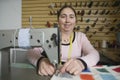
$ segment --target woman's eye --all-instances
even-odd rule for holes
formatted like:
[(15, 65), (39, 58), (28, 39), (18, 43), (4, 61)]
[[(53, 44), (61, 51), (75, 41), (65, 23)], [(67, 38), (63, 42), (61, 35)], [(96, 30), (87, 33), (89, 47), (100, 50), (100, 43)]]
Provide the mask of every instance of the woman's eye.
[(61, 18), (65, 18), (65, 16), (61, 16)]
[(74, 18), (72, 15), (70, 18)]
[(73, 15), (71, 15), (70, 18), (75, 18), (75, 16)]

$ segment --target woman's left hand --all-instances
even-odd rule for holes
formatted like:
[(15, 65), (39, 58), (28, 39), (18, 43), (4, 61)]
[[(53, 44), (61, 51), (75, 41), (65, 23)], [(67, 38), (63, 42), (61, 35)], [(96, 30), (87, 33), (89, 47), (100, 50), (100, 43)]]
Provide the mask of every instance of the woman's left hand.
[(85, 68), (81, 61), (77, 59), (69, 59), (62, 67), (60, 70), (62, 72), (60, 73), (69, 72), (70, 74), (79, 75), (84, 68)]

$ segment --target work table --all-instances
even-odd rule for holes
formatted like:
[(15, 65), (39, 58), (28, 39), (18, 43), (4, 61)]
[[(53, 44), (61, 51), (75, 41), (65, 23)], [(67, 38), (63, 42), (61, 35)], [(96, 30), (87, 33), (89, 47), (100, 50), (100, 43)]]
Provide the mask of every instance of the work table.
[[(82, 72), (81, 72), (80, 76), (76, 76), (78, 77), (77, 80), (81, 80), (86, 79), (86, 78), (90, 80), (93, 80), (94, 77), (94, 80), (106, 80), (106, 77), (108, 77), (107, 79), (115, 80), (119, 80), (120, 78), (120, 73), (119, 75), (120, 71), (120, 65), (113, 66), (101, 65), (102, 66), (98, 66), (90, 67), (86, 70)], [(10, 72), (8, 76), (7, 75), (3, 77), (10, 77), (9, 80), (51, 80), (51, 77), (49, 76), (41, 76), (37, 75), (36, 70), (35, 68), (28, 64), (27, 65), (25, 64), (13, 64), (10, 69)], [(66, 78), (62, 79), (63, 80), (75, 80), (77, 79), (70, 79), (72, 78), (68, 79), (64, 79)], [(73, 77), (77, 77), (72, 75), (71, 75)], [(9, 79), (5, 79), (3, 80), (7, 80)], [(55, 80), (57, 80), (56, 78)]]

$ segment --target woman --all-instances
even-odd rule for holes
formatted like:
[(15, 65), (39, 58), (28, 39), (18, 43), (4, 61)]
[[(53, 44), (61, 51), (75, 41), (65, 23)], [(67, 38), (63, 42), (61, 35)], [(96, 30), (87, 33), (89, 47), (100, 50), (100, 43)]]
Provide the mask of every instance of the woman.
[[(85, 70), (87, 67), (96, 65), (99, 60), (99, 55), (98, 53), (90, 43), (85, 34), (80, 32), (74, 32), (73, 30), (76, 24), (77, 20), (77, 18), (75, 10), (70, 6), (64, 6), (59, 10), (58, 15), (58, 23), (60, 27), (62, 41), (61, 39), (61, 61), (64, 62), (65, 62), (62, 66), (60, 70), (61, 73), (67, 72), (71, 74), (78, 75), (82, 72), (81, 71)], [(39, 48), (35, 48), (30, 50), (28, 54), (29, 59), (31, 63), (38, 67), (37, 70), (38, 70), (38, 74), (43, 75), (53, 75), (55, 71), (55, 69), (54, 67), (49, 61), (43, 54), (45, 52), (41, 47)]]

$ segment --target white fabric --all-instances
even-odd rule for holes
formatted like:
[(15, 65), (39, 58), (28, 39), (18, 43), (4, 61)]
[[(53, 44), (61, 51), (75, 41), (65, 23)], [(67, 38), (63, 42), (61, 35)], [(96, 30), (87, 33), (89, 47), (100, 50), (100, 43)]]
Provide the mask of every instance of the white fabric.
[(57, 75), (54, 74), (50, 80), (80, 80), (80, 77), (78, 76), (71, 75), (67, 73), (63, 73), (63, 74), (60, 73)]
[(18, 46), (24, 48), (30, 47), (30, 40), (29, 42), (30, 36), (30, 32), (29, 34), (30, 29), (21, 29), (19, 30), (18, 39)]

